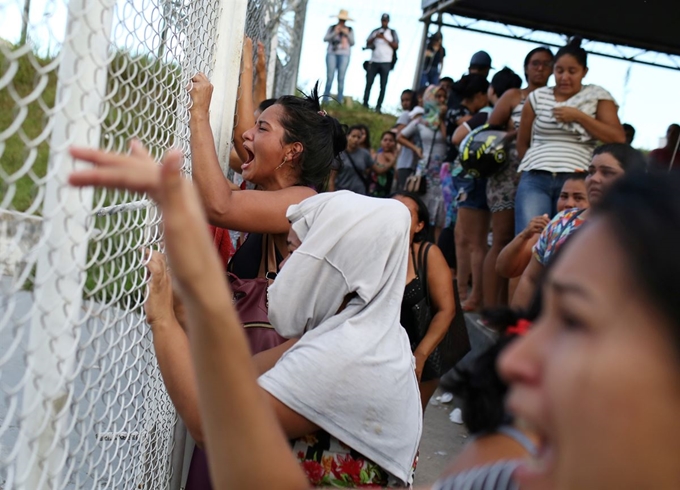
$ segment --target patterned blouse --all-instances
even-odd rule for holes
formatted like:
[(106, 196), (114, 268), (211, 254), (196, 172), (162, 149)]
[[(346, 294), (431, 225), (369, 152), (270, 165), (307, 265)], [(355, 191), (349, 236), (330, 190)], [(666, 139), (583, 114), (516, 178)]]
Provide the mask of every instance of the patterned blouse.
[(551, 258), (565, 242), (585, 221), (581, 216), (585, 210), (574, 208), (562, 212), (556, 215), (542, 232), (538, 241), (533, 248), (533, 254), (540, 264), (547, 265)]

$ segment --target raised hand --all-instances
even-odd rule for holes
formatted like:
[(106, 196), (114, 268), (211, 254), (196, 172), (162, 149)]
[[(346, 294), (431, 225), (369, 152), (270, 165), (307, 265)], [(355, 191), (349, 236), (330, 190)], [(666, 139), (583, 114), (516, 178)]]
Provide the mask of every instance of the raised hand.
[(192, 114), (208, 114), (213, 90), (213, 86), (207, 77), (203, 73), (199, 72), (191, 79), (191, 84), (189, 88), (189, 94), (191, 98), (192, 104), (188, 111)]
[[(75, 159), (91, 162), (95, 167), (72, 173), (69, 178), (69, 184), (78, 187), (93, 186), (117, 189), (123, 189), (148, 193), (151, 198), (157, 201), (161, 174), (160, 168), (142, 144), (135, 140), (130, 143), (130, 155), (92, 149), (73, 147), (69, 151)], [(163, 163), (170, 156), (175, 157), (181, 161), (181, 154), (177, 151), (170, 151), (164, 156)]]

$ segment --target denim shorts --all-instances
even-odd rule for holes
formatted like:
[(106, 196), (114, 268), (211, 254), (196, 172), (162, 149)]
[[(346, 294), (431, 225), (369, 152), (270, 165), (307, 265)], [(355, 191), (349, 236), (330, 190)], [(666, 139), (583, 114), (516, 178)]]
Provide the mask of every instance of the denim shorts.
[(455, 200), (457, 208), (463, 208), (483, 210), (489, 210), (487, 202), (487, 195), (486, 191), (487, 185), (487, 178), (466, 178), (457, 176), (453, 178), (456, 194)]

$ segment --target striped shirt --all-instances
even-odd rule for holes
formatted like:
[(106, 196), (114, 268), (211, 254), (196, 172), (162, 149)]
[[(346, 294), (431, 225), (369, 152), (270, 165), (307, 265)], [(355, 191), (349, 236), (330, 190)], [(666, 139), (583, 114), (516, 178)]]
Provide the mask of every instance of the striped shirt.
[(503, 461), (493, 464), (481, 466), (449, 477), (438, 481), (433, 485), (432, 490), (519, 490), (519, 485), (512, 479), (512, 475), (519, 465), (519, 461)]
[[(591, 160), (593, 151), (597, 142), (593, 137), (583, 137), (583, 128), (573, 123), (566, 124), (557, 122), (553, 114), (553, 109), (557, 106), (569, 106), (576, 107), (584, 112), (589, 116), (595, 118), (597, 110), (597, 103), (592, 103), (594, 97), (596, 102), (600, 100), (614, 100), (610, 93), (598, 86), (584, 85), (580, 92), (567, 101), (559, 103), (555, 100), (553, 87), (544, 87), (534, 90), (527, 99), (534, 111), (535, 115), (530, 146), (519, 167), (519, 171), (540, 170), (561, 173), (570, 173), (586, 171)], [(588, 93), (591, 103), (575, 105), (569, 103), (572, 99), (588, 101), (583, 99), (582, 92)]]

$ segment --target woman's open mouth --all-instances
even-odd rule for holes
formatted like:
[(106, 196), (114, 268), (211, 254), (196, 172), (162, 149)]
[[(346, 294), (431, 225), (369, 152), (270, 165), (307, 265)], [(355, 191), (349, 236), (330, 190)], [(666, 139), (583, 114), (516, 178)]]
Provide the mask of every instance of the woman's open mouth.
[(525, 420), (516, 419), (516, 425), (524, 429), (534, 435), (538, 440), (536, 447), (536, 453), (526, 458), (517, 469), (514, 476), (521, 485), (530, 483), (540, 479), (544, 480), (554, 467), (555, 463), (555, 455), (554, 446), (544, 433), (539, 430), (536, 426)]
[(253, 151), (248, 148), (248, 147), (244, 145), (243, 147), (247, 153), (248, 156), (245, 162), (242, 163), (241, 168), (242, 171), (247, 169), (253, 161), (254, 159), (254, 155)]

